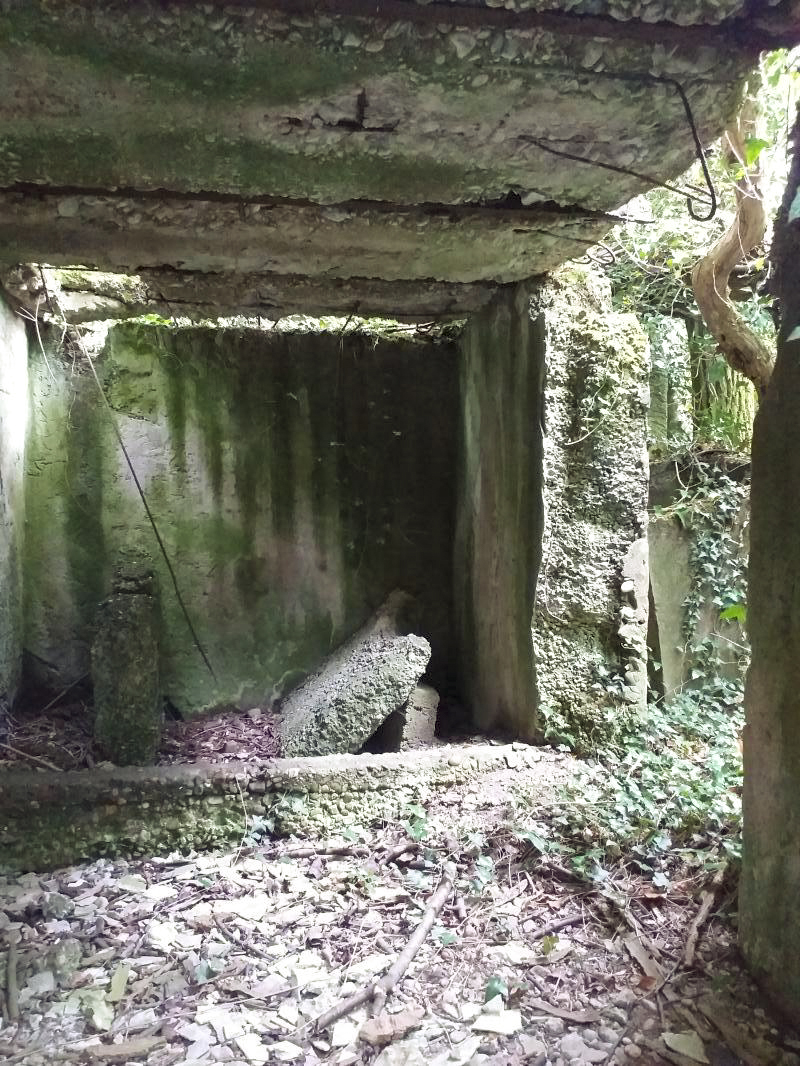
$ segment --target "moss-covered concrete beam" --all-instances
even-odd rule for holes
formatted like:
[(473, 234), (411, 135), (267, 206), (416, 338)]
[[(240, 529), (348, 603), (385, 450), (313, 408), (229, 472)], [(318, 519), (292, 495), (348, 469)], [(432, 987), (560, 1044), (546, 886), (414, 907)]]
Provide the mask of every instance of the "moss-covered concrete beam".
[(774, 0), (769, 9), (755, 16), (745, 0), (671, 0), (648, 0), (572, 0), (566, 5), (563, 0), (504, 0), (502, 7), (492, 6), (488, 0), (439, 0), (423, 3), (417, 0), (254, 0), (234, 0), (233, 6), (280, 10), (295, 15), (312, 11), (408, 19), (420, 22), (457, 21), (466, 25), (542, 29), (566, 36), (603, 38), (685, 45), (695, 41), (722, 47), (740, 47), (755, 53), (800, 44), (800, 22), (790, 0)]
[(432, 206), (393, 208), (386, 204), (347, 203), (331, 207), (274, 200), (246, 201), (233, 197), (218, 199), (156, 195), (105, 195), (69, 192), (30, 195), (20, 192), (0, 192), (0, 263), (12, 264), (43, 259), (54, 265), (88, 264), (99, 269), (128, 273), (164, 267), (189, 271), (225, 271), (234, 266), (238, 272), (355, 278), (381, 278), (387, 280), (434, 280), (465, 283), (480, 281), (511, 282), (557, 267), (564, 258), (580, 256), (612, 225), (608, 216), (537, 208), (440, 207)]
[[(71, 323), (135, 317), (146, 313), (203, 320), (229, 315), (275, 319), (297, 314), (322, 316), (327, 315), (389, 316), (400, 321), (421, 322), (467, 318), (487, 304), (500, 287), (490, 281), (465, 284), (429, 281), (388, 281), (365, 278), (342, 279), (271, 274), (202, 273), (166, 270), (143, 270), (133, 277), (86, 270), (44, 271), (45, 278), (53, 276), (56, 281), (58, 311)], [(24, 267), (0, 274), (0, 282), (12, 300), (34, 312), (48, 309), (47, 293), (38, 270)]]
[[(467, 24), (453, 6), (451, 17), (429, 22), (314, 12), (297, 15), (263, 8), (145, 2), (111, 7), (96, 0), (33, 0), (4, 8), (0, 28), (0, 187), (21, 183), (110, 189), (118, 187), (277, 196), (330, 204), (355, 199), (383, 200), (397, 204), (494, 202), (516, 194), (523, 203), (550, 201), (597, 211), (614, 208), (653, 183), (648, 179), (557, 156), (540, 145), (661, 179), (679, 174), (691, 161), (695, 146), (674, 78), (684, 86), (704, 142), (719, 134), (735, 107), (752, 52), (687, 36), (687, 44), (587, 38), (540, 28)], [(731, 6), (693, 0), (690, 10), (730, 12)]]
[(49, 869), (100, 856), (134, 856), (212, 848), (240, 842), (255, 817), (275, 824), (275, 834), (326, 837), (352, 826), (401, 819), (409, 802), (423, 802), (437, 790), (470, 781), (487, 772), (517, 767), (526, 792), (540, 804), (554, 802), (564, 774), (565, 756), (516, 744), (455, 746), (404, 753), (376, 756), (348, 755), (216, 765), (205, 764), (67, 772), (6, 771), (0, 778), (0, 850), (4, 865), (19, 869)]

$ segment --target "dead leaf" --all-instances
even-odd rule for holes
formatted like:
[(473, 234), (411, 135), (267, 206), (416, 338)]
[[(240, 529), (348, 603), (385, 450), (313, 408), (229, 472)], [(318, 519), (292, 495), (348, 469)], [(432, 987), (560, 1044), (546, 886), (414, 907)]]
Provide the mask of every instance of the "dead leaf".
[(109, 1002), (114, 1003), (119, 1002), (124, 996), (128, 979), (130, 972), (130, 967), (126, 964), (120, 964), (115, 970), (110, 983), (110, 989), (106, 997)]
[(505, 1035), (511, 1035), (519, 1031), (522, 1027), (522, 1023), (520, 1011), (515, 1009), (510, 1009), (495, 1013), (483, 1013), (472, 1024), (471, 1029), (481, 1032), (487, 1032)]
[(652, 955), (635, 934), (631, 934), (624, 938), (623, 942), (626, 949), (634, 960), (639, 964), (646, 976), (659, 980), (663, 980), (663, 971)]
[(703, 1063), (709, 1063), (703, 1043), (698, 1034), (693, 1030), (680, 1033), (665, 1032), (661, 1035), (665, 1045), (672, 1050), (689, 1058), (696, 1062)]
[(359, 1035), (362, 1040), (377, 1046), (382, 1046), (402, 1037), (420, 1025), (425, 1015), (424, 1008), (411, 1008), (392, 1014), (384, 1011), (375, 1017), (366, 1021), (360, 1030)]

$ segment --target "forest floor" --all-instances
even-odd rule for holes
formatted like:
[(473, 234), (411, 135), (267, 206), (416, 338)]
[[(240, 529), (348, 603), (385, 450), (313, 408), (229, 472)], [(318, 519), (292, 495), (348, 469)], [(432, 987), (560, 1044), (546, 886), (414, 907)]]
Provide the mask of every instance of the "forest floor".
[(245, 839), (233, 852), (134, 861), (97, 861), (44, 875), (0, 876), (1, 998), (0, 1063), (34, 1066), (56, 1063), (112, 1063), (148, 1066), (279, 1063), (387, 1066), (511, 1066), (520, 1063), (578, 1066), (584, 1063), (771, 1066), (800, 1064), (800, 1041), (770, 1018), (739, 962), (732, 911), (736, 894), (724, 867), (689, 866), (667, 857), (668, 877), (625, 855), (592, 880), (581, 879), (532, 833), (511, 828), (525, 818), (508, 791), (489, 779), (438, 794), (426, 808), (410, 808), (405, 823), (362, 830), (338, 841), (310, 842)]
[[(51, 701), (48, 693), (33, 692), (0, 722), (0, 772), (5, 769), (73, 770), (90, 769), (102, 764), (103, 754), (97, 750), (94, 740), (94, 712), (91, 697), (80, 692), (72, 699), (68, 690)], [(171, 718), (166, 720), (156, 765), (166, 765), (202, 761), (216, 763), (276, 758), (279, 754), (280, 744), (277, 715), (258, 709), (246, 712), (232, 709), (212, 714), (198, 715), (186, 720)]]

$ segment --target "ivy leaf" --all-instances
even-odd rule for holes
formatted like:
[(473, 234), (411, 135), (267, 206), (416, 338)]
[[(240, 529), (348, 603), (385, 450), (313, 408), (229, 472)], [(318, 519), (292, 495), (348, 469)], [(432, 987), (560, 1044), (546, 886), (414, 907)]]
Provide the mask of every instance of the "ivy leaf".
[(735, 604), (722, 609), (719, 616), (720, 620), (733, 620), (737, 621), (743, 625), (746, 623), (747, 615), (747, 607), (743, 604)]
[(719, 383), (725, 379), (728, 365), (725, 359), (718, 358), (708, 364), (706, 374), (707, 378), (710, 383)]
[(758, 137), (748, 136), (745, 140), (745, 163), (747, 167), (753, 166), (757, 161), (762, 151), (766, 148), (770, 146), (770, 142)]
[(443, 926), (439, 925), (434, 927), (432, 934), (443, 946), (450, 946), (458, 941), (458, 937), (455, 933)]
[(555, 949), (558, 944), (559, 940), (558, 936), (550, 934), (543, 937), (540, 946), (541, 952), (546, 956), (550, 954)]
[(494, 975), (487, 981), (484, 993), (484, 1002), (488, 1002), (497, 996), (501, 996), (504, 1000), (508, 997), (509, 991), (506, 983), (500, 976)]

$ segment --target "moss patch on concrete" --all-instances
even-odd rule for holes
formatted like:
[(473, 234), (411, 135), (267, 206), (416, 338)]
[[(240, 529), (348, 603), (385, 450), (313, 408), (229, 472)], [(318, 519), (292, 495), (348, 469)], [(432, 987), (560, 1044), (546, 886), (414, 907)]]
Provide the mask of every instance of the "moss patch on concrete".
[(113, 326), (97, 363), (104, 387), (172, 561), (190, 615), (219, 679), (215, 684), (199, 657), (92, 378), (54, 352), (49, 358), (55, 382), (40, 356), (35, 359), (27, 496), (34, 522), (27, 558), (27, 647), (54, 669), (53, 682), (72, 680), (86, 670), (98, 604), (108, 592), (110, 558), (122, 547), (148, 548), (160, 572), (164, 693), (185, 712), (218, 705), (269, 705), (357, 628), (394, 587), (403, 587), (419, 599), (419, 630), (431, 639), (440, 672), (449, 659), (449, 565), (453, 515), (451, 474), (455, 418), (455, 350), (448, 340), (427, 344), (332, 332), (295, 335), (244, 329), (164, 328), (142, 322)]

